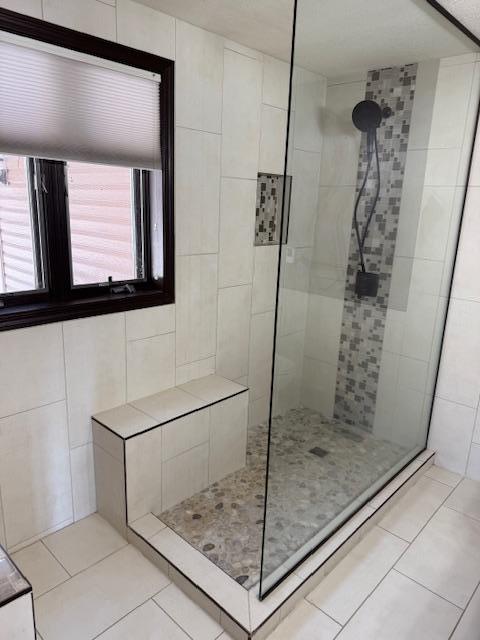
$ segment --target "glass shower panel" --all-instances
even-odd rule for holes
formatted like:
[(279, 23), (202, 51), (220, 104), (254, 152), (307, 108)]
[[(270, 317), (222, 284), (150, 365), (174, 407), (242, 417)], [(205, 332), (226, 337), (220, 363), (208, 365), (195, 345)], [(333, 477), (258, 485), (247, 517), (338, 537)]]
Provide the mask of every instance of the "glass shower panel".
[[(405, 16), (373, 11), (369, 2), (298, 0), (297, 8), (286, 170), (291, 186), (291, 197), (284, 210), (276, 320), (267, 483), (260, 592), (263, 597), (310, 552), (319, 546), (426, 447), (428, 430), (480, 92), (477, 46), (429, 5), (405, 0)], [(422, 25), (423, 31), (412, 34), (410, 22)]]

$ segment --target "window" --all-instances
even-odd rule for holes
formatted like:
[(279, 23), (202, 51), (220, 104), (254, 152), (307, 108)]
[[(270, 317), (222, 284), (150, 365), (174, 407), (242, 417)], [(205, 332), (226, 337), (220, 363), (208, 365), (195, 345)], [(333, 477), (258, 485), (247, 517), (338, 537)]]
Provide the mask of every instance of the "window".
[(0, 9), (0, 200), (0, 330), (15, 327), (174, 302), (173, 271), (173, 62)]

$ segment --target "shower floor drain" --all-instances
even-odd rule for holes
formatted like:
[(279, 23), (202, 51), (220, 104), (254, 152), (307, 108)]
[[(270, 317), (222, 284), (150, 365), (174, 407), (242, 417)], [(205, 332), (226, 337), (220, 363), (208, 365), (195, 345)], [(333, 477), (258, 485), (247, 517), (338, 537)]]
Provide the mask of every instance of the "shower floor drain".
[(315, 447), (311, 449), (310, 448), (309, 452), (321, 458), (325, 457), (329, 452), (319, 447)]

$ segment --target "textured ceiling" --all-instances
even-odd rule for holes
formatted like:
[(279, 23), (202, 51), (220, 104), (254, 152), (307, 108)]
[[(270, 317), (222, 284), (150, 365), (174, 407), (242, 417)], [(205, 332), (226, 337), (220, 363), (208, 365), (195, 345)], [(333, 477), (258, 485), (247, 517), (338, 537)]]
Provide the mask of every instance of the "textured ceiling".
[[(368, 69), (466, 53), (477, 49), (470, 39), (453, 26), (425, 0), (298, 0), (296, 59), (297, 64), (329, 77), (333, 77)], [(144, 4), (281, 59), (289, 60), (292, 28), (293, 0), (139, 0)], [(480, 0), (443, 0), (445, 5), (470, 5), (470, 15), (480, 15)]]
[(439, 4), (445, 8), (473, 34), (480, 39), (480, 0), (439, 0)]

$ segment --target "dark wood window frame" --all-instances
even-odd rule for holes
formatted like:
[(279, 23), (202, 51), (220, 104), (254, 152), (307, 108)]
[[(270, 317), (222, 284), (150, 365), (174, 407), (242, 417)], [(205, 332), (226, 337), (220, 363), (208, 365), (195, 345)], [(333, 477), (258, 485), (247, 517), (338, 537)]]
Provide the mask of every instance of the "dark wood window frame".
[[(0, 295), (0, 331), (72, 319), (174, 303), (174, 287), (174, 61), (50, 23), (5, 9), (0, 9), (0, 30), (156, 73), (161, 75), (160, 94), (160, 141), (162, 168), (163, 244), (163, 279), (156, 281), (152, 279), (151, 270), (148, 199), (143, 199), (141, 205), (144, 211), (143, 220), (146, 226), (145, 263), (147, 270), (146, 277), (135, 281), (135, 291), (131, 293), (113, 293), (109, 287), (96, 285), (92, 286), (72, 287), (67, 205), (66, 201), (64, 167), (64, 162), (42, 160), (34, 167), (37, 173), (41, 173), (43, 186), (48, 193), (48, 204), (32, 197), (33, 215), (43, 218), (45, 229), (34, 241), (48, 245), (44, 254), (45, 262), (44, 266), (48, 288), (32, 292)], [(148, 187), (149, 171), (134, 171), (134, 186), (137, 205)], [(33, 194), (33, 182), (29, 187)]]

